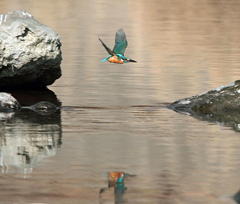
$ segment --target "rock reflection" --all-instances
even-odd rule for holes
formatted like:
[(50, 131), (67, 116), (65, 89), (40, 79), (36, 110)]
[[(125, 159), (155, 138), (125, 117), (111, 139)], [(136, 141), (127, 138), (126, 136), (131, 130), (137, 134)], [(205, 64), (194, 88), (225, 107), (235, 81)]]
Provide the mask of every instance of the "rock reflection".
[[(61, 118), (61, 110), (59, 109), (49, 114), (39, 114), (38, 112), (27, 109), (22, 110), (14, 113), (4, 113), (0, 114), (0, 122), (1, 126), (0, 131), (0, 168), (2, 173), (11, 173), (15, 172), (27, 174), (32, 172), (34, 167), (43, 159), (56, 155), (57, 150), (61, 145), (62, 141)], [(20, 94), (21, 100), (26, 99), (26, 101), (20, 104), (31, 105), (39, 100), (42, 100), (42, 95), (35, 91), (25, 91), (25, 98)], [(49, 90), (44, 90), (46, 98), (43, 100), (52, 102), (59, 107), (60, 103), (53, 92)], [(20, 99), (15, 96), (18, 100)]]
[(204, 115), (192, 114), (192, 116), (196, 118), (201, 120), (210, 122), (215, 123), (219, 125), (234, 128), (232, 129), (240, 133), (240, 113), (238, 112), (227, 112), (224, 114), (212, 114)]
[(0, 121), (6, 121), (11, 119), (15, 114), (14, 112), (0, 112)]

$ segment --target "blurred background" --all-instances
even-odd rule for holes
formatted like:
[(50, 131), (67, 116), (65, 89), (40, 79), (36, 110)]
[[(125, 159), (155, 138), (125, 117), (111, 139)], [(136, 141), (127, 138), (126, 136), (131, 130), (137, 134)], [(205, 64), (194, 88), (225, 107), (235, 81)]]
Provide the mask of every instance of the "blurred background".
[[(240, 69), (240, 1), (236, 0), (154, 0), (118, 1), (96, 0), (58, 0), (54, 1), (12, 0), (0, 0), (0, 13), (21, 9), (28, 11), (39, 21), (55, 30), (61, 37), (63, 58), (62, 65), (62, 77), (49, 87), (52, 96), (62, 104), (62, 110), (53, 116), (41, 116), (34, 114), (26, 118), (24, 114), (9, 115), (2, 119), (0, 130), (1, 141), (0, 158), (1, 173), (0, 178), (1, 189), (0, 194), (2, 204), (47, 203), (51, 204), (84, 203), (129, 203), (133, 204), (152, 203), (238, 203), (236, 194), (240, 187), (239, 181), (240, 155), (240, 134), (227, 127), (202, 121), (168, 110), (166, 104), (182, 98), (192, 96), (239, 79)], [(127, 34), (128, 46), (125, 55), (139, 62), (121, 65), (99, 62), (108, 55), (98, 40), (99, 36), (111, 49), (114, 45), (115, 32), (122, 27)], [(120, 200), (116, 199), (113, 192), (106, 192), (99, 198), (99, 189), (107, 186), (107, 175), (108, 171), (122, 171), (136, 175), (125, 182), (127, 190)]]

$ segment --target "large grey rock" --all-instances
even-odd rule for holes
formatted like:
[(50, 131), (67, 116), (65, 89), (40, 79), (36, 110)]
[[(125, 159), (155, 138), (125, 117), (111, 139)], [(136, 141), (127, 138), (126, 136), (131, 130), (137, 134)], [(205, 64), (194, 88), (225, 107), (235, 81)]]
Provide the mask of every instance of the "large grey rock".
[(232, 83), (215, 89), (202, 94), (183, 99), (177, 101), (169, 105), (168, 107), (178, 112), (185, 113), (193, 116), (200, 119), (215, 122), (229, 126), (233, 127), (235, 130), (240, 131), (240, 81), (236, 81)]
[(60, 64), (62, 59), (60, 50), (61, 44), (58, 34), (48, 27), (40, 23), (28, 13), (23, 11), (16, 11), (9, 13), (0, 15), (0, 88), (7, 88), (23, 86), (40, 87), (52, 84), (55, 80), (61, 76)]

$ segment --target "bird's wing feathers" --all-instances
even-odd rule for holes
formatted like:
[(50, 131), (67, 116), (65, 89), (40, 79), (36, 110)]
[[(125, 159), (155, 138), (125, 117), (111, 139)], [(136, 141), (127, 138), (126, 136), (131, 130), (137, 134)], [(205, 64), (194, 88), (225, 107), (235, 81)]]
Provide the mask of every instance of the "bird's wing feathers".
[(110, 55), (114, 55), (114, 53), (111, 49), (107, 47), (105, 43), (99, 38), (99, 40), (103, 46)]
[(119, 54), (124, 55), (126, 49), (128, 44), (126, 37), (126, 35), (124, 31), (122, 30), (124, 29), (120, 29), (116, 32), (115, 39), (115, 45), (113, 49), (113, 51), (115, 54)]

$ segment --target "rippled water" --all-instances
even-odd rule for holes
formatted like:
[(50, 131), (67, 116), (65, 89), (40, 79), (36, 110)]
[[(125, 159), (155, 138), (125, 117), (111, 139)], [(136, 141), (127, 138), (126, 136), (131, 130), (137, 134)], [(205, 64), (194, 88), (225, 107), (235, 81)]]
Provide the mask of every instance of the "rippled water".
[[(0, 2), (1, 12), (22, 8), (29, 11), (40, 21), (50, 26), (60, 34), (62, 41), (63, 60), (62, 65), (63, 76), (48, 88), (52, 91), (34, 92), (13, 92), (23, 105), (28, 105), (44, 99), (62, 104), (62, 110), (53, 115), (43, 115), (22, 112), (6, 116), (2, 119), (0, 129), (0, 171), (0, 204), (46, 203), (53, 204), (96, 203), (100, 204), (115, 203), (143, 204), (156, 203), (213, 203), (237, 203), (240, 174), (240, 135), (230, 128), (200, 120), (168, 110), (166, 104), (181, 98), (191, 96), (233, 81), (239, 79), (240, 69), (240, 2), (236, 0), (223, 1), (219, 0), (204, 0), (200, 1), (186, 0), (150, 0), (126, 1), (88, 0), (55, 1), (5, 0)], [(111, 48), (113, 46), (115, 31), (121, 27), (126, 31), (129, 43), (126, 55), (139, 62), (122, 65), (103, 63), (99, 61), (107, 55), (98, 40), (99, 35)], [(120, 197), (115, 197), (111, 189), (99, 196), (99, 190), (107, 185), (107, 174), (111, 171), (123, 171), (137, 176), (127, 178), (125, 182), (127, 189)]]

